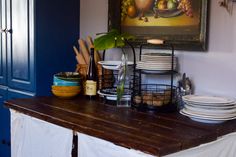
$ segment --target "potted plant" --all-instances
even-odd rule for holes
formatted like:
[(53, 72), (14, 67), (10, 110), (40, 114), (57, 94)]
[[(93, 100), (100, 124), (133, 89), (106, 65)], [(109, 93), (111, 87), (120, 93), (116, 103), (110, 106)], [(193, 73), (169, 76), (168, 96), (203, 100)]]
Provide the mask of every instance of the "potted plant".
[(127, 69), (127, 56), (124, 50), (124, 48), (126, 45), (128, 40), (134, 40), (135, 38), (134, 36), (127, 33), (121, 33), (117, 30), (116, 29), (112, 29), (112, 30), (106, 33), (102, 33), (97, 36), (94, 41), (94, 46), (96, 50), (107, 50), (113, 48), (121, 48), (122, 52), (122, 55), (121, 64), (119, 67), (118, 77), (117, 92), (117, 102), (119, 102), (123, 96), (125, 83), (126, 79)]

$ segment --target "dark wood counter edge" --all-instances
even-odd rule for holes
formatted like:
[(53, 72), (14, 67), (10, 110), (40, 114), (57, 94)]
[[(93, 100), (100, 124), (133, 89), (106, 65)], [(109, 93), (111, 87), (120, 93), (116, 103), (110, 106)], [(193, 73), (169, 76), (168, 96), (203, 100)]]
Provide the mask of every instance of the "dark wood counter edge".
[[(83, 126), (73, 123), (71, 123), (68, 121), (51, 116), (50, 115), (35, 111), (36, 110), (31, 110), (28, 108), (18, 105), (13, 102), (9, 101), (5, 101), (5, 106), (9, 108), (25, 114), (45, 121), (70, 129), (83, 133), (93, 136), (94, 136), (94, 132), (96, 132), (96, 137), (104, 139), (112, 142), (118, 145), (129, 148), (134, 148), (143, 152), (151, 154), (161, 156), (159, 155), (164, 155), (178, 151), (177, 149), (176, 151), (170, 150), (165, 150), (168, 152), (163, 152), (157, 148), (153, 148), (152, 146), (148, 145), (144, 148), (146, 146), (137, 146), (137, 144), (131, 145), (127, 145), (126, 143), (114, 140), (115, 139), (110, 139), (110, 137), (105, 135), (108, 133), (105, 133), (97, 132), (99, 130), (90, 130), (93, 128), (87, 128)], [(217, 127), (210, 127), (206, 128), (198, 125), (195, 126), (208, 131), (211, 132), (211, 138), (207, 139), (204, 141), (199, 141), (201, 144), (215, 140), (219, 136), (235, 131), (236, 125), (234, 125), (230, 127), (230, 125), (225, 125), (228, 129), (223, 129), (224, 125), (218, 125)], [(166, 117), (164, 116), (160, 118), (174, 120), (176, 119), (175, 115), (174, 117)], [(187, 148), (182, 148), (182, 146), (179, 146), (179, 150)], [(176, 144), (177, 148), (180, 144)], [(186, 125), (190, 125), (187, 122)], [(199, 144), (198, 142), (198, 144), (195, 145), (199, 145)], [(185, 123), (184, 120), (183, 123)], [(193, 146), (194, 145), (190, 146), (193, 147)]]
[[(153, 148), (152, 146), (146, 145), (146, 149), (144, 146), (136, 146), (138, 145), (133, 146), (129, 144), (128, 146), (126, 143), (122, 143), (115, 141), (114, 140), (114, 139), (107, 138), (105, 135), (109, 133), (104, 133), (102, 134), (96, 130), (89, 130), (92, 128), (83, 128), (83, 126), (74, 124), (64, 120), (55, 118), (55, 117), (38, 112), (33, 111), (35, 110), (30, 110), (15, 104), (8, 101), (4, 102), (4, 103), (7, 108), (12, 109), (19, 112), (29, 116), (31, 116), (50, 123), (55, 124), (59, 126), (67, 128), (72, 130), (75, 131), (99, 138), (109, 141), (110, 141), (117, 145), (128, 148), (129, 149), (134, 149), (139, 150), (145, 153), (158, 156), (167, 155), (167, 154), (176, 152), (177, 151), (168, 150), (168, 152), (163, 152), (157, 148)], [(180, 151), (181, 149), (181, 143), (177, 144), (177, 148), (178, 146)], [(96, 134), (96, 136), (94, 132), (98, 132)]]

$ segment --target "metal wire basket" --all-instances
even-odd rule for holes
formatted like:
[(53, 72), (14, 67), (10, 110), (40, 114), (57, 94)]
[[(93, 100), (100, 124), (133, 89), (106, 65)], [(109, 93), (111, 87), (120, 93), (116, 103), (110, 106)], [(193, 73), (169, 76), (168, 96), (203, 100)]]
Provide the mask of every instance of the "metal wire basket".
[(142, 84), (138, 85), (138, 83), (134, 88), (133, 95), (132, 100), (133, 98), (133, 103), (134, 107), (141, 109), (154, 110), (164, 110), (168, 109), (169, 110), (173, 110), (176, 108), (177, 96), (177, 90), (175, 86), (168, 85), (164, 84)]

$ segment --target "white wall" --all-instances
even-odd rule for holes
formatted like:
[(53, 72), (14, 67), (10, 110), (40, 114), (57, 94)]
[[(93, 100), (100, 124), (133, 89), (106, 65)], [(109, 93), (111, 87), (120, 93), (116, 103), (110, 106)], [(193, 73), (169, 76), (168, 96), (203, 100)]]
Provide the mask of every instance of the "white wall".
[(108, 10), (108, 0), (80, 0), (80, 36), (81, 38), (85, 38), (89, 35), (93, 37), (97, 36), (96, 35), (96, 33), (107, 32)]
[[(218, 1), (212, 0), (210, 8), (209, 27), (209, 44), (207, 52), (176, 52), (179, 58), (180, 64), (180, 72), (185, 72), (191, 79), (194, 83), (195, 89), (195, 93), (200, 94), (208, 94), (230, 96), (236, 98), (236, 4), (234, 4), (234, 10), (233, 15), (229, 15), (227, 11), (223, 8), (219, 7)], [(108, 0), (81, 0), (81, 31), (81, 38), (85, 38), (87, 35), (91, 35), (94, 37), (96, 33), (101, 32), (107, 31), (108, 5)]]

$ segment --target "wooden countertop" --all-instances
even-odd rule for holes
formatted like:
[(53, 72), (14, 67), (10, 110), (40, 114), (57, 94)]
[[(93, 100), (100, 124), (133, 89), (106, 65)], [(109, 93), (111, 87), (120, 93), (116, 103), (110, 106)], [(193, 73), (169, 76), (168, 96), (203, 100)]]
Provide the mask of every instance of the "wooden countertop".
[(136, 149), (150, 154), (159, 156), (169, 154), (215, 140), (220, 136), (236, 131), (236, 120), (229, 121), (221, 124), (206, 124), (195, 122), (186, 117), (181, 115), (178, 113), (157, 113), (155, 114), (138, 112), (132, 109), (123, 108), (102, 104), (97, 101), (87, 101), (84, 97), (80, 97), (70, 100), (65, 100), (52, 97), (35, 97), (37, 98), (18, 99), (6, 101), (5, 106), (33, 117), (52, 123), (89, 135), (103, 139), (124, 147)]

